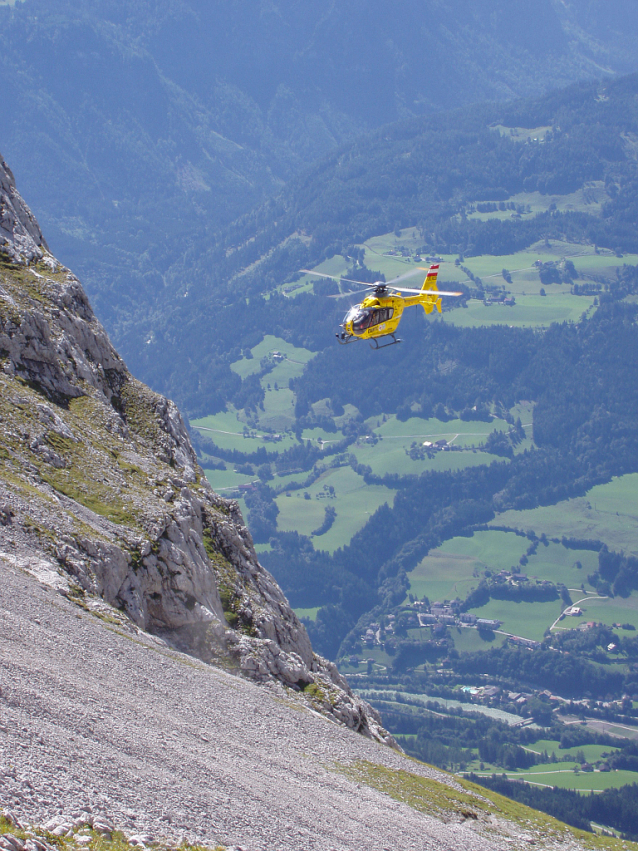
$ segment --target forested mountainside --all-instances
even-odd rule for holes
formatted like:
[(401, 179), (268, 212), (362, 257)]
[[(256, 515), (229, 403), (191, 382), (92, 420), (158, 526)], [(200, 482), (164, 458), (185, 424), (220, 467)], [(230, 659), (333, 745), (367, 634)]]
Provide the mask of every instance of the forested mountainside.
[(379, 0), (350, 0), (310, 5), (299, 0), (206, 3), (201, 0), (159, 0), (153, 3), (47, 3), (31, 0), (0, 7), (0, 66), (3, 80), (2, 145), (46, 230), (55, 253), (82, 275), (100, 316), (139, 375), (174, 393), (174, 387), (150, 372), (140, 355), (152, 330), (161, 327), (166, 306), (185, 296), (200, 280), (203, 268), (193, 265), (219, 229), (267, 198), (314, 159), (382, 124), (477, 102), (533, 95), (581, 79), (634, 71), (638, 12), (621, 0), (524, 2), (405, 0), (389, 5)]
[[(343, 353), (337, 347), (315, 357), (295, 386), (299, 416), (311, 427), (321, 423), (310, 406), (325, 398), (335, 412), (352, 403), (362, 415), (362, 432), (384, 412), (399, 411), (399, 417), (487, 419), (494, 399), (507, 410), (522, 398), (535, 402), (533, 421), (534, 451), (513, 455), (511, 443), (493, 438), (492, 452), (503, 457), (476, 467), (403, 476), (389, 472), (379, 477), (353, 456), (347, 459), (369, 484), (381, 484), (398, 489), (392, 507), (383, 504), (349, 543), (331, 554), (322, 551), (319, 537), (314, 551), (307, 538), (289, 530), (273, 537), (272, 520), (260, 540), (270, 540), (273, 551), (262, 554), (262, 560), (277, 576), (295, 606), (324, 606), (311, 629), (319, 648), (334, 657), (346, 633), (362, 615), (379, 605), (390, 608), (404, 600), (408, 589), (405, 577), (431, 549), (458, 535), (468, 534), (492, 520), (497, 512), (552, 504), (579, 494), (613, 476), (638, 471), (638, 398), (636, 306), (609, 302), (593, 318), (578, 325), (556, 324), (543, 334), (526, 329), (458, 329), (444, 324), (424, 325), (409, 335), (408, 345), (385, 354), (384, 361), (372, 360), (366, 348), (348, 353), (349, 363), (344, 370)], [(261, 502), (248, 498), (259, 527), (268, 517), (266, 487)], [(308, 463), (318, 460), (308, 449)], [(627, 588), (636, 587), (633, 573)]]
[[(229, 368), (269, 333), (320, 354), (289, 385), (294, 393), (294, 426), (298, 433), (339, 419), (347, 405), (355, 406), (360, 422), (342, 429), (330, 452), (344, 452), (382, 416), (490, 419), (493, 403), (506, 412), (523, 398), (533, 403), (534, 452), (487, 466), (406, 477), (374, 474), (354, 456), (341, 456), (369, 482), (399, 488), (393, 507), (381, 507), (346, 546), (328, 554), (288, 529), (275, 535), (279, 487), (263, 485), (249, 498), (250, 520), (260, 541), (273, 547), (262, 559), (276, 572), (296, 606), (325, 607), (311, 628), (323, 651), (333, 656), (357, 618), (383, 600), (402, 599), (407, 590), (401, 579), (431, 547), (492, 519), (495, 511), (549, 504), (636, 468), (634, 369), (636, 275), (631, 266), (593, 286), (602, 303), (597, 312), (577, 325), (552, 326), (544, 335), (525, 327), (459, 328), (452, 324), (403, 324), (408, 344), (371, 359), (368, 349), (342, 351), (330, 339), (339, 314), (321, 284), (293, 297), (280, 291), (282, 281), (298, 279), (298, 269), (336, 255), (347, 256), (354, 274), (371, 272), (357, 264), (361, 243), (372, 235), (416, 224), (420, 253), (445, 252), (456, 258), (459, 279), (468, 273), (460, 268), (473, 254), (511, 254), (536, 242), (565, 241), (578, 251), (593, 243), (621, 252), (636, 249), (635, 160), (637, 76), (605, 84), (581, 84), (543, 98), (504, 106), (476, 107), (432, 120), (419, 118), (385, 129), (333, 155), (290, 184), (277, 200), (233, 225), (224, 248), (208, 254), (200, 265), (201, 281), (149, 341), (146, 362), (160, 381), (176, 364), (174, 386), (194, 414), (210, 414), (231, 404), (248, 412), (247, 423), (256, 422), (265, 399), (270, 365), (265, 362), (249, 374)], [(283, 473), (288, 469), (312, 470), (322, 452), (306, 444), (280, 453), (270, 451), (225, 453), (213, 445), (208, 454), (229, 462), (267, 463)], [(603, 201), (574, 210), (557, 204), (589, 184), (597, 187)], [(540, 276), (562, 283), (579, 279), (574, 265), (539, 263)], [(530, 198), (547, 199), (544, 212), (518, 213)], [(494, 455), (511, 456), (514, 448), (494, 440)], [(497, 212), (480, 219), (474, 213), (481, 204)], [(376, 257), (365, 249), (366, 262), (373, 265)]]
[[(288, 300), (277, 290), (285, 280), (298, 280), (298, 270), (335, 255), (352, 253), (356, 245), (375, 235), (417, 224), (422, 252), (447, 252), (454, 255), (509, 254), (548, 237), (632, 252), (637, 247), (636, 160), (638, 76), (631, 76), (604, 84), (580, 84), (539, 99), (475, 107), (436, 117), (414, 119), (387, 127), (331, 155), (288, 184), (283, 193), (227, 228), (217, 245), (182, 266), (181, 280), (194, 276), (186, 297), (164, 301), (164, 309), (130, 324), (126, 345), (136, 347), (132, 359), (137, 371), (181, 401), (190, 415), (211, 413), (245, 397), (248, 388), (228, 366), (245, 348), (255, 345), (267, 330), (317, 351), (330, 344), (331, 331), (340, 314), (331, 301), (314, 301), (307, 293)], [(601, 203), (572, 209), (549, 203), (552, 196), (566, 197), (592, 184), (600, 193)], [(514, 212), (484, 220), (471, 214), (478, 204), (509, 205)], [(547, 202), (530, 215), (515, 214), (534, 193)]]

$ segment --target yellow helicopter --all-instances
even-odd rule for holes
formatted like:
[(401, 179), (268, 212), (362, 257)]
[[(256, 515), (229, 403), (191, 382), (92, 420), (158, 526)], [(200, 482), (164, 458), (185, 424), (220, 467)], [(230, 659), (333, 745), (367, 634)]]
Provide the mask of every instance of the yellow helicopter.
[[(420, 267), (388, 282), (377, 282), (363, 285), (368, 294), (361, 303), (352, 306), (347, 312), (341, 325), (342, 331), (335, 333), (338, 341), (342, 346), (358, 340), (370, 340), (372, 349), (380, 349), (401, 342), (395, 335), (405, 308), (414, 305), (421, 305), (427, 315), (436, 308), (438, 312), (442, 312), (441, 296), (459, 297), (463, 292), (439, 291), (436, 284), (439, 268), (439, 264), (434, 264), (427, 270)], [(427, 271), (424, 282), (420, 290), (395, 286), (400, 282), (414, 275), (421, 271)], [(308, 270), (300, 271), (325, 278), (336, 280), (333, 276)], [(341, 278), (338, 280), (361, 285), (362, 282)], [(359, 293), (346, 293), (328, 297), (338, 298)], [(387, 337), (392, 339), (380, 345), (378, 341)]]

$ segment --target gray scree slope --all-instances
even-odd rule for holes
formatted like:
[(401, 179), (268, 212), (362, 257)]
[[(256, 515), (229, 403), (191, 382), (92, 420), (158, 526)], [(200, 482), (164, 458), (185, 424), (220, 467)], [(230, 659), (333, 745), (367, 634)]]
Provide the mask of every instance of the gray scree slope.
[(400, 769), (456, 787), (454, 778), (416, 762), (300, 704), (280, 683), (256, 684), (179, 653), (156, 637), (106, 624), (23, 571), (37, 571), (39, 565), (18, 559), (18, 567), (3, 561), (0, 589), (0, 668), (2, 679), (0, 706), (0, 801), (23, 818), (40, 824), (56, 812), (87, 807), (107, 815), (124, 830), (209, 843), (220, 842), (253, 851), (421, 849), (483, 851), (528, 847), (531, 839), (544, 848), (578, 848), (570, 833), (543, 836), (474, 807), (477, 819), (467, 818), (467, 803), (443, 813), (433, 806), (432, 815), (424, 814), (341, 772), (361, 760), (396, 771)]

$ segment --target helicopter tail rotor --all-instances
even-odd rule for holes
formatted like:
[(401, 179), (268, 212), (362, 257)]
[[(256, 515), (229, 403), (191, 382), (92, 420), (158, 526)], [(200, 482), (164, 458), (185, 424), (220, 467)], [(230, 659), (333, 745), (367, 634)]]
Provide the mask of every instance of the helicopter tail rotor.
[(422, 287), (422, 291), (428, 293), (424, 298), (422, 305), (426, 314), (432, 313), (435, 307), (439, 313), (442, 313), (442, 302), (441, 297), (438, 292), (437, 280), (439, 269), (439, 264), (435, 264), (430, 267), (428, 271)]

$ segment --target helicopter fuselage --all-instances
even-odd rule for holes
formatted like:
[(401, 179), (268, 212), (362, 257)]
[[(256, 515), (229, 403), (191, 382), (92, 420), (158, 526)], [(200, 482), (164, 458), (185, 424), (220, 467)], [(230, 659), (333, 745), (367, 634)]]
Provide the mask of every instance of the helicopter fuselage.
[(351, 307), (344, 318), (342, 325), (343, 331), (337, 335), (340, 342), (351, 342), (356, 339), (367, 340), (374, 340), (387, 336), (393, 337), (401, 320), (404, 308), (414, 305), (421, 305), (427, 314), (431, 313), (435, 308), (441, 313), (441, 299), (436, 289), (422, 291), (423, 295), (403, 296), (399, 291), (396, 295), (390, 294), (372, 294), (368, 296), (360, 303)]

